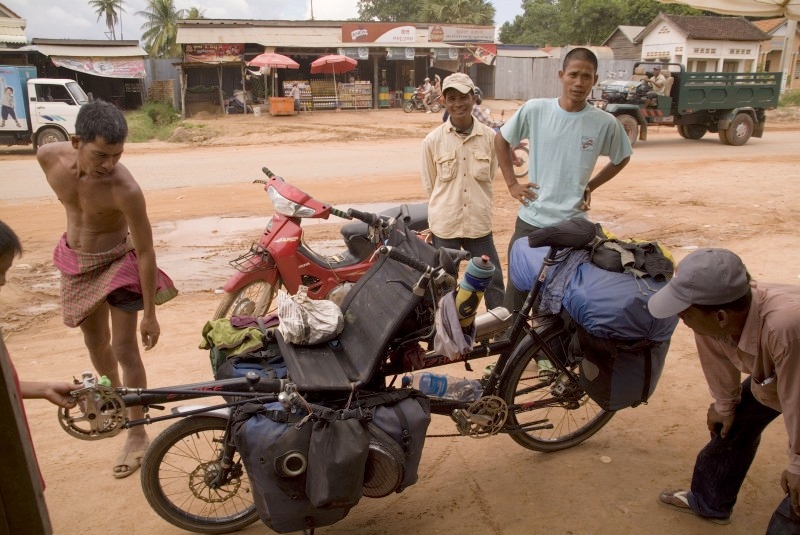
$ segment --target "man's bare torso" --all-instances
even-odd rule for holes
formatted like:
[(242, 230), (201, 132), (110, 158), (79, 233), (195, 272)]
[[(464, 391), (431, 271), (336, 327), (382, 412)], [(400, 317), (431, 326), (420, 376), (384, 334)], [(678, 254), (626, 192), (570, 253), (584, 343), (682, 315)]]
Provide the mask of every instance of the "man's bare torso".
[(67, 242), (71, 249), (92, 253), (98, 253), (108, 251), (126, 239), (129, 230), (122, 203), (132, 195), (141, 194), (140, 189), (124, 166), (117, 162), (109, 172), (99, 175), (80, 169), (78, 152), (70, 142), (47, 144), (40, 148), (37, 155), (50, 185), (65, 208), (67, 216)]

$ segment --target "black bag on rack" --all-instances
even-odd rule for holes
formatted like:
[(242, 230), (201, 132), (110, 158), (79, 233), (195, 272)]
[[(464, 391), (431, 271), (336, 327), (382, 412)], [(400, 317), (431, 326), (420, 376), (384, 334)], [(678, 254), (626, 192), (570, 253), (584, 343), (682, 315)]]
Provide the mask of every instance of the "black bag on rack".
[(606, 339), (592, 335), (579, 325), (575, 324), (572, 352), (577, 352), (582, 358), (579, 365), (579, 383), (593, 401), (605, 410), (614, 411), (646, 403), (654, 391), (663, 370), (669, 346), (669, 341), (633, 340)]

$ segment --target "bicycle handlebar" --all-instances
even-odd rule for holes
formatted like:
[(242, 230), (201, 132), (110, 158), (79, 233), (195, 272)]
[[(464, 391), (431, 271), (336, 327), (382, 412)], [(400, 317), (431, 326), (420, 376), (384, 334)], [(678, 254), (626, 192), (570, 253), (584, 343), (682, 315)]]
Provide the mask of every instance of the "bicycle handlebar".
[(397, 249), (390, 246), (381, 246), (379, 249), (380, 254), (388, 255), (388, 257), (422, 273), (426, 273), (431, 271), (434, 269), (426, 263), (416, 258), (410, 256)]

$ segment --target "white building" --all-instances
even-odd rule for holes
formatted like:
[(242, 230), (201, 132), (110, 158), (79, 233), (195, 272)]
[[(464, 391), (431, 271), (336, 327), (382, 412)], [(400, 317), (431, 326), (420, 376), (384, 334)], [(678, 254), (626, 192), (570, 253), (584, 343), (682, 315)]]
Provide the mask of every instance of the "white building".
[(636, 41), (642, 43), (641, 59), (645, 61), (660, 61), (683, 64), (688, 72), (756, 72), (759, 65), (760, 49), (763, 42), (769, 41), (770, 37), (748, 20), (742, 17), (687, 16), (669, 15), (661, 13), (637, 36)]

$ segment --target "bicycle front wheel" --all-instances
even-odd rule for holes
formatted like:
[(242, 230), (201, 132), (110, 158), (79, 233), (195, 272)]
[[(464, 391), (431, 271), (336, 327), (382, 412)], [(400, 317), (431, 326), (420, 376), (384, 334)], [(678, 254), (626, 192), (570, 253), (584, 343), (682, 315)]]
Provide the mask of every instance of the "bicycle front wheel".
[(198, 533), (219, 534), (240, 530), (258, 520), (250, 483), (238, 455), (234, 456), (232, 468), (223, 485), (217, 488), (210, 487), (221, 467), (221, 459), (227, 420), (209, 416), (195, 416), (183, 419), (169, 427), (154, 440), (143, 459), (141, 469), (141, 481), (145, 497), (156, 513), (169, 523), (182, 529)]
[[(510, 364), (511, 368), (500, 387), (500, 395), (510, 408), (506, 428), (513, 440), (524, 447), (535, 451), (550, 452), (566, 449), (579, 444), (593, 435), (605, 425), (614, 415), (614, 411), (606, 411), (593, 402), (577, 382), (564, 373), (540, 369), (537, 360), (549, 362), (541, 344), (528, 337), (520, 343), (524, 345)], [(549, 340), (551, 347), (566, 342), (557, 337)], [(573, 374), (578, 375), (577, 363), (568, 367)]]

